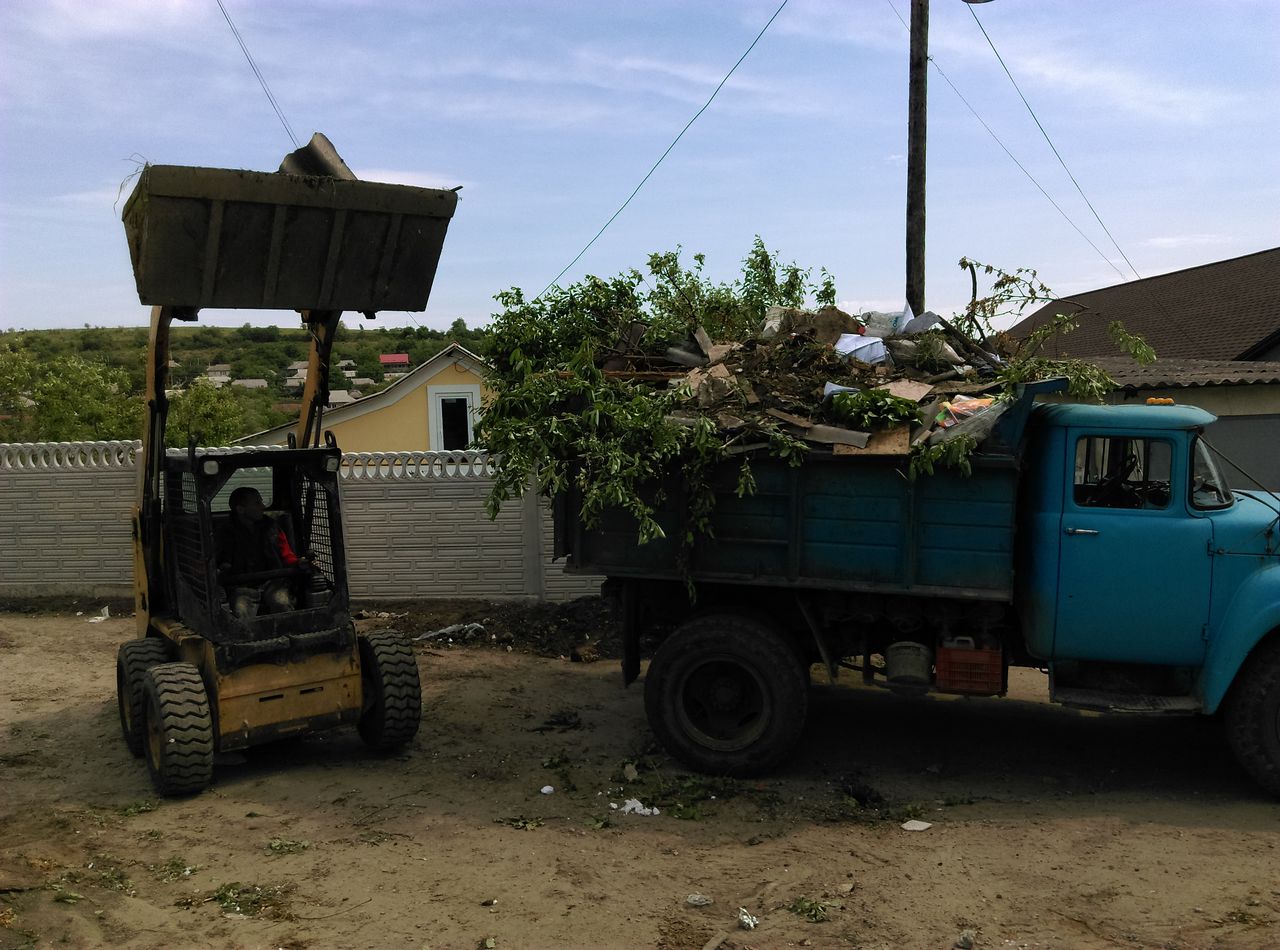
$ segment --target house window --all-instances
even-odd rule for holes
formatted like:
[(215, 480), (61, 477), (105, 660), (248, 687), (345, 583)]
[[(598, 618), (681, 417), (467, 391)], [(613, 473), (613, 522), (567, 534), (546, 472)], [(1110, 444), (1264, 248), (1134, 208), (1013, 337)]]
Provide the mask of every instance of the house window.
[(480, 386), (428, 386), (430, 438), (430, 450), (435, 451), (452, 451), (469, 449), (474, 438), (474, 428), (480, 403)]

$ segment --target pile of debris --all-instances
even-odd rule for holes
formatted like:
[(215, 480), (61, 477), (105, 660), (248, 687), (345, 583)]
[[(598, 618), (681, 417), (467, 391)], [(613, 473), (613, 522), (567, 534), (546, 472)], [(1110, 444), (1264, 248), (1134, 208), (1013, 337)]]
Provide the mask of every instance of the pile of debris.
[(712, 418), (730, 455), (767, 448), (767, 434), (779, 431), (808, 445), (810, 450), (838, 455), (909, 455), (914, 446), (939, 444), (965, 435), (978, 443), (989, 434), (1007, 404), (998, 400), (1005, 357), (960, 332), (953, 324), (930, 312), (913, 318), (908, 307), (902, 314), (866, 313), (853, 316), (833, 307), (812, 311), (775, 307), (769, 310), (758, 335), (746, 341), (715, 342), (700, 328), (687, 342), (654, 354), (641, 349), (645, 325), (637, 322), (603, 356), (602, 368), (606, 378), (643, 382), (662, 389), (685, 384), (690, 394), (683, 410), (668, 417), (673, 421), (693, 426), (702, 418)]

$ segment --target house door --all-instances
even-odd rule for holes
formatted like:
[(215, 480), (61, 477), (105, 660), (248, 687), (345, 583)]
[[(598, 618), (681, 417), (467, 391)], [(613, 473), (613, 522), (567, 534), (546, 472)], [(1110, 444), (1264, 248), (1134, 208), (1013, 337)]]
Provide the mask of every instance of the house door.
[(439, 405), (442, 440), (441, 449), (446, 451), (457, 450), (465, 450), (471, 442), (470, 423), (470, 405), (467, 396), (441, 398)]

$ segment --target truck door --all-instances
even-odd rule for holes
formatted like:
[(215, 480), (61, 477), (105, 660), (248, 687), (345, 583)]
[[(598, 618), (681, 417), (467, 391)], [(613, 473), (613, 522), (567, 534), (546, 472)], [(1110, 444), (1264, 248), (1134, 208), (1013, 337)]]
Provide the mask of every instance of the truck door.
[(1059, 578), (1054, 647), (1054, 659), (1086, 659), (1169, 665), (1199, 665), (1204, 655), (1203, 632), (1208, 619), (1211, 569), (1209, 550), (1212, 528), (1210, 520), (1195, 516), (1188, 510), (1185, 459), (1186, 443), (1171, 433), (1145, 435), (1102, 435), (1069, 429), (1068, 467), (1060, 540)]

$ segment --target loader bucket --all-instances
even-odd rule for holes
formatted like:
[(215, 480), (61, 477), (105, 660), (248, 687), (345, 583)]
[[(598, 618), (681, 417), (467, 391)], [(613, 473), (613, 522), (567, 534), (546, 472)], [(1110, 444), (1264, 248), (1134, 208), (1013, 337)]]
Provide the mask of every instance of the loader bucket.
[(454, 191), (305, 175), (151, 164), (144, 169), (122, 213), (139, 297), (142, 304), (200, 308), (367, 311), (425, 309), (448, 225), (458, 201)]

